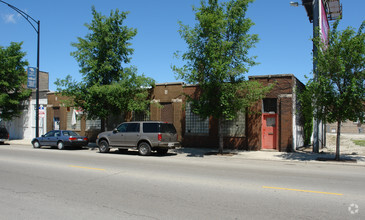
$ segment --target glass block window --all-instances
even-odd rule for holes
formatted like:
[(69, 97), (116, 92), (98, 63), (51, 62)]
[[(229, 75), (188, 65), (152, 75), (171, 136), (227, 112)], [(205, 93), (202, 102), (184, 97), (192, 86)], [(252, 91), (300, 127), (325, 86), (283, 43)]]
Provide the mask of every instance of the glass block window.
[(185, 113), (186, 113), (185, 122), (185, 134), (209, 134), (209, 118), (202, 119), (200, 116), (192, 112), (191, 108), (190, 103), (187, 103)]
[(246, 128), (245, 120), (245, 116), (246, 116), (245, 112), (239, 112), (234, 120), (224, 120), (223, 123), (223, 130), (222, 132), (224, 136), (237, 137), (244, 137), (245, 135), (245, 126)]
[(86, 120), (86, 130), (100, 130), (101, 128), (101, 120), (99, 119), (95, 119), (97, 120)]

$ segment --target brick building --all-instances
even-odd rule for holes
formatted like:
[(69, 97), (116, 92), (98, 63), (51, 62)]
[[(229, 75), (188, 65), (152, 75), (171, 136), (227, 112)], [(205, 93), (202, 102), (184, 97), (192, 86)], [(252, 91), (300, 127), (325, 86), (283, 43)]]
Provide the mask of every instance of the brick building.
[[(225, 148), (245, 150), (260, 150), (267, 149), (281, 151), (292, 151), (303, 145), (303, 127), (300, 115), (299, 106), (296, 97), (297, 88), (304, 88), (303, 84), (291, 74), (273, 75), (249, 77), (249, 80), (257, 80), (266, 85), (275, 84), (273, 90), (263, 99), (250, 109), (255, 114), (249, 114), (246, 112), (240, 112), (235, 120), (231, 121), (224, 121), (223, 125), (224, 143)], [(115, 118), (109, 121), (116, 122), (111, 126), (107, 126), (109, 131), (110, 130), (125, 119), (128, 120), (158, 120), (170, 122), (174, 124), (177, 130), (182, 145), (186, 147), (203, 147), (218, 148), (218, 120), (211, 117), (202, 119), (191, 111), (189, 103), (186, 102), (185, 94), (187, 94), (199, 96), (199, 86), (195, 85), (187, 85), (181, 82), (175, 83), (159, 83), (151, 92), (150, 116), (143, 116), (132, 113)], [(48, 93), (47, 122), (47, 130), (57, 129), (69, 129), (74, 130), (83, 135), (87, 135), (94, 139), (100, 128), (100, 120), (86, 120), (83, 118), (72, 123), (72, 115), (77, 113), (78, 111), (72, 108), (64, 107), (57, 96), (53, 93)]]

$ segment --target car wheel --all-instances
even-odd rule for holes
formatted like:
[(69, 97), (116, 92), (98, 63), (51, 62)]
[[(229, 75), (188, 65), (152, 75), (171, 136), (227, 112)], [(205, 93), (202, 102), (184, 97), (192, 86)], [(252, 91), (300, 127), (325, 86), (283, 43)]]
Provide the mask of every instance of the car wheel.
[(64, 150), (65, 146), (64, 148), (64, 143), (61, 141), (60, 140), (57, 144), (58, 149), (60, 150)]
[(151, 148), (149, 144), (145, 142), (141, 142), (138, 147), (139, 154), (143, 156), (147, 156), (151, 154)]
[(157, 152), (159, 155), (166, 155), (168, 151), (168, 149), (158, 149)]
[(33, 147), (34, 148), (40, 148), (40, 143), (37, 141), (35, 141), (32, 143)]
[(106, 153), (110, 151), (109, 145), (107, 141), (103, 140), (102, 140), (99, 145), (99, 152), (102, 153)]

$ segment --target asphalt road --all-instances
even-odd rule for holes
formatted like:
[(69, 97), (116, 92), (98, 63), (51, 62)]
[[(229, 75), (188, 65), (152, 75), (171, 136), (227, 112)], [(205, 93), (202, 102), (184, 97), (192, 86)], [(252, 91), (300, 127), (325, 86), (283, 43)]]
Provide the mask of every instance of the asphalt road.
[(295, 162), (263, 161), (247, 160), (240, 158), (214, 156), (201, 158), (176, 155), (142, 157), (133, 152), (101, 154), (89, 149), (78, 150), (34, 149), (29, 146), (0, 145), (0, 219), (365, 219), (365, 171), (363, 166), (342, 165)]

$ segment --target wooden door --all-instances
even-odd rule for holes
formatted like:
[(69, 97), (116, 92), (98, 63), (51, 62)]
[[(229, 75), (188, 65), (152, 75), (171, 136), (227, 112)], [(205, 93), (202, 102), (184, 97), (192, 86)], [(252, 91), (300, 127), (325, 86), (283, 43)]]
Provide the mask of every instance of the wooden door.
[(265, 112), (262, 116), (262, 149), (276, 149), (277, 147), (277, 131), (278, 125), (277, 127), (278, 121), (278, 119), (277, 114), (265, 114)]

